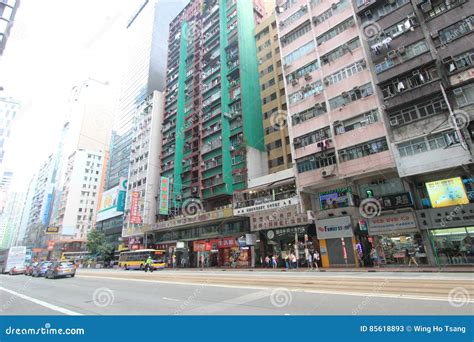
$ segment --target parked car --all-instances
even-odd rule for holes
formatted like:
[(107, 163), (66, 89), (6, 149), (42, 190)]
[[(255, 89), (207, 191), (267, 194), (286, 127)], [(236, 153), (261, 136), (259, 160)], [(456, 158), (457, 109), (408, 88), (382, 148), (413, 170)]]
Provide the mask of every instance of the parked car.
[(46, 278), (53, 279), (59, 277), (67, 277), (65, 276), (74, 277), (75, 275), (76, 269), (73, 263), (72, 263), (68, 261), (63, 261), (59, 262), (52, 262), (49, 266), (46, 272), (45, 277)]
[(9, 275), (13, 275), (24, 274), (26, 270), (26, 267), (23, 265), (16, 265), (11, 268), (9, 272)]
[(31, 263), (26, 266), (25, 275), (27, 276), (31, 276), (35, 267), (40, 263), (36, 262), (33, 262), (35, 263)]
[(39, 263), (38, 263), (34, 269), (33, 268), (32, 275), (34, 277), (38, 277), (45, 276), (46, 273), (48, 269), (48, 267), (53, 263), (49, 261), (44, 261)]

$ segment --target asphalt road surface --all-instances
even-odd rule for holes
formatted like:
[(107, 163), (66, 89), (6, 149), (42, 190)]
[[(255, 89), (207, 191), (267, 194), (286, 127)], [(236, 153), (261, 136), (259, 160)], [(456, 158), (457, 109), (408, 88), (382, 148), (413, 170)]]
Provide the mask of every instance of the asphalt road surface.
[(79, 269), (75, 278), (52, 279), (0, 275), (0, 315), (470, 315), (474, 314), (474, 274), (444, 273), (435, 274), (417, 273), (392, 273), (388, 272), (368, 273), (352, 273), (348, 272), (326, 273), (308, 272), (292, 273), (248, 271), (179, 271), (167, 270), (154, 272), (111, 270), (91, 270)]

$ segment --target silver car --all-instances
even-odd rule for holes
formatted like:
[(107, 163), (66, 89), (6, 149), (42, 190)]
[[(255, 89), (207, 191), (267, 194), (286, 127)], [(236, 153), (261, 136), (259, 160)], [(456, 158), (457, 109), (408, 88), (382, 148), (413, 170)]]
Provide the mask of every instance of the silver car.
[(46, 278), (53, 279), (59, 277), (74, 277), (76, 272), (76, 269), (74, 264), (68, 261), (62, 261), (60, 262), (52, 262), (49, 266), (46, 272), (45, 277)]

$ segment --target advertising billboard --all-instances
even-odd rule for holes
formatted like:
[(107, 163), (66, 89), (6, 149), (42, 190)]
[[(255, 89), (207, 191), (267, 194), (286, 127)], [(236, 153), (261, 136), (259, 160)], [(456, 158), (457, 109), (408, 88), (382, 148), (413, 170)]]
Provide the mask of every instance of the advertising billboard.
[(57, 226), (50, 226), (46, 228), (46, 234), (59, 234), (59, 227)]
[(123, 188), (123, 184), (120, 185), (104, 192), (101, 199), (100, 208), (97, 213), (96, 221), (98, 222), (114, 217), (118, 216), (123, 215), (126, 192)]
[(469, 204), (469, 200), (464, 187), (461, 177), (455, 177), (426, 183), (426, 186), (431, 203), (432, 207), (436, 208), (466, 204)]
[(130, 215), (130, 223), (133, 224), (140, 224), (141, 222), (141, 218), (139, 214), (139, 209), (138, 211), (139, 206), (140, 192), (138, 191), (133, 191), (132, 194), (131, 204)]
[(318, 239), (326, 239), (346, 237), (352, 237), (353, 235), (351, 220), (349, 216), (345, 216), (341, 217), (333, 218), (318, 220), (316, 222), (316, 231)]

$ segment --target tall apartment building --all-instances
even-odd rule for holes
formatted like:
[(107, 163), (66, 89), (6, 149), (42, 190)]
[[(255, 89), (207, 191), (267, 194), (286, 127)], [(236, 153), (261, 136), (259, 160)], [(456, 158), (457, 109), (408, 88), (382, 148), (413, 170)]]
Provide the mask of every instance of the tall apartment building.
[(0, 55), (2, 55), (4, 51), (7, 40), (14, 22), (14, 18), (17, 10), (20, 4), (20, 0), (3, 0), (0, 4)]
[[(232, 247), (238, 246), (235, 237), (249, 231), (248, 219), (232, 216), (232, 192), (247, 187), (248, 180), (267, 172), (268, 167), (263, 133), (254, 29), (264, 15), (263, 7), (253, 1), (206, 1), (194, 0), (189, 3), (170, 25), (166, 97), (162, 130), (160, 178), (162, 186), (159, 201), (159, 221), (147, 234), (147, 242), (179, 252), (178, 263), (183, 257), (188, 265), (196, 266), (199, 257), (204, 256), (210, 265), (228, 265)], [(240, 263), (249, 265), (251, 256), (248, 250), (239, 254)], [(223, 248), (218, 252), (219, 242)]]
[(270, 14), (256, 28), (256, 34), (257, 56), (259, 65), (261, 105), (262, 105), (265, 144), (268, 156), (268, 173), (252, 179), (248, 182), (248, 188), (234, 193), (233, 207), (235, 216), (249, 217), (250, 223), (250, 231), (255, 234), (258, 242), (255, 246), (256, 266), (269, 255), (280, 255), (283, 262), (285, 256), (297, 250), (300, 257), (304, 260), (305, 246), (301, 246), (309, 232), (314, 236), (314, 228), (310, 226), (306, 213), (302, 213), (300, 209), (300, 201), (296, 189), (296, 182), (292, 165), (291, 149), (287, 123), (287, 112), (285, 90), (276, 21), (273, 5)]
[(51, 183), (52, 175), (54, 171), (54, 156), (52, 153), (41, 165), (41, 166), (37, 172), (30, 209), (25, 237), (25, 244), (28, 245), (40, 247), (45, 247), (47, 241), (45, 233), (47, 226), (49, 225), (51, 213), (51, 207), (53, 199), (53, 191), (52, 193), (53, 184)]
[(7, 200), (4, 212), (0, 216), (0, 248), (8, 248), (14, 245), (17, 239), (18, 233), (20, 227), (23, 207), (25, 203), (25, 194), (20, 192), (10, 192), (8, 195), (8, 200)]
[(75, 239), (85, 239), (88, 232), (92, 229), (95, 218), (100, 185), (103, 168), (104, 156), (104, 151), (88, 150), (79, 149), (69, 156), (64, 181), (62, 187), (62, 193), (59, 205), (58, 218), (57, 224), (60, 228), (61, 235), (71, 237)]
[(157, 215), (157, 210), (156, 206), (160, 188), (159, 181), (159, 170), (160, 164), (159, 160), (161, 143), (161, 125), (164, 108), (164, 92), (153, 91), (137, 109), (135, 113), (132, 137), (132, 143), (128, 181), (128, 190), (125, 205), (124, 225), (122, 237), (134, 236), (142, 232), (135, 229), (148, 229), (156, 223)]
[(269, 172), (271, 173), (287, 169), (292, 166), (292, 161), (290, 144), (287, 124), (285, 86), (283, 79), (283, 74), (275, 15), (273, 14), (264, 19), (256, 28), (256, 36), (258, 67), (260, 78), (260, 86), (262, 106), (264, 130), (264, 138), (265, 144), (268, 154)]
[[(463, 0), (441, 1), (436, 0), (426, 1), (387, 0), (383, 1), (354, 1), (353, 4), (366, 37), (364, 44), (370, 61), (370, 67), (375, 76), (380, 97), (384, 102), (386, 121), (390, 126), (389, 135), (399, 175), (412, 199), (419, 220), (391, 233), (401, 232), (407, 240), (423, 240), (429, 262), (433, 264), (474, 264), (474, 251), (472, 245), (474, 201), (473, 157), (474, 103), (474, 84), (473, 79), (474, 50), (472, 42), (474, 35), (474, 3)], [(371, 228), (369, 220), (369, 233), (375, 236), (377, 243), (383, 245), (389, 238), (383, 231)]]
[[(143, 0), (136, 11), (131, 16), (124, 33), (124, 40), (127, 47), (127, 59), (122, 80), (121, 90), (116, 112), (116, 120), (110, 143), (110, 151), (105, 186), (105, 190), (121, 187), (120, 180), (128, 176), (132, 139), (133, 118), (137, 107), (142, 103), (147, 96), (155, 90), (165, 91), (166, 69), (167, 39), (169, 31), (168, 23), (185, 7), (186, 0)], [(103, 221), (100, 228), (110, 240), (117, 238), (117, 233), (122, 231), (123, 223), (123, 216), (115, 216)]]
[(308, 210), (316, 220), (316, 235), (314, 239), (319, 247), (323, 265), (353, 265), (361, 262), (355, 252), (355, 246), (359, 240), (365, 250), (370, 250), (364, 215), (359, 212), (358, 201), (373, 184), (385, 184), (392, 189), (392, 183), (400, 184), (387, 138), (387, 131), (380, 108), (381, 104), (375, 93), (375, 83), (367, 63), (367, 59), (352, 3), (348, 0), (329, 2), (318, 0), (290, 0), (277, 3), (277, 22), (287, 95), (289, 131), (298, 189), (302, 200), (302, 210)]
[(16, 117), (19, 113), (21, 106), (20, 102), (12, 98), (6, 97), (0, 97), (0, 167), (2, 167), (5, 156), (5, 148), (10, 135), (13, 123)]

